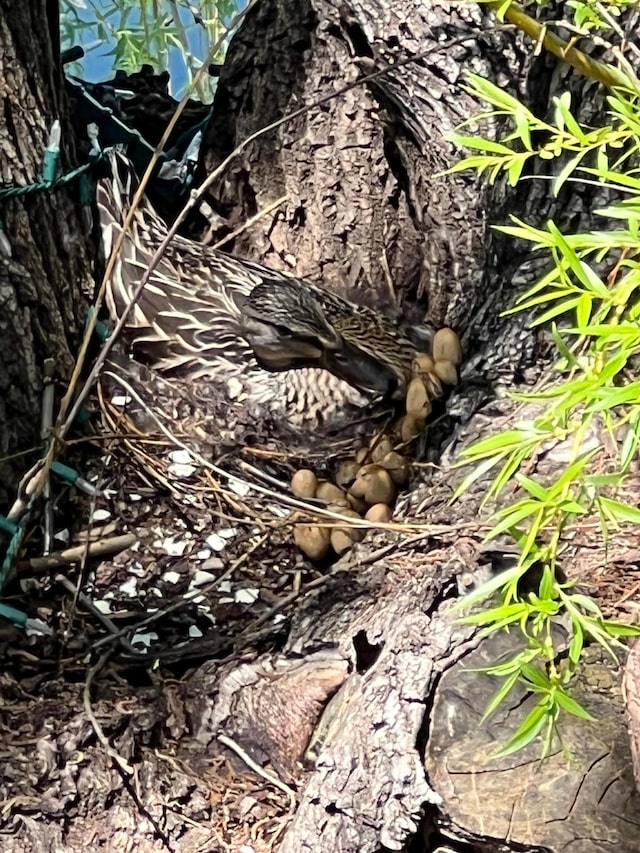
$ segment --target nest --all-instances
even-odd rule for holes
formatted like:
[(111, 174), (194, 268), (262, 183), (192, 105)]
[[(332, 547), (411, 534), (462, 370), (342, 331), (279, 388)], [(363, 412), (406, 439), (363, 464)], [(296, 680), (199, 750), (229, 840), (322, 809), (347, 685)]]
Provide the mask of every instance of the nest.
[(136, 362), (119, 360), (107, 364), (101, 376), (98, 395), (104, 430), (110, 434), (122, 436), (121, 449), (138, 462), (140, 475), (148, 485), (160, 486), (176, 497), (203, 494), (213, 489), (220, 495), (226, 494), (229, 481), (237, 482), (235, 494), (252, 489), (277, 502), (297, 506), (290, 498), (288, 484), (295, 469), (304, 463), (326, 473), (342, 459), (355, 452), (363, 443), (358, 424), (349, 424), (338, 435), (319, 435), (289, 426), (253, 404), (231, 402), (217, 383), (166, 378)]

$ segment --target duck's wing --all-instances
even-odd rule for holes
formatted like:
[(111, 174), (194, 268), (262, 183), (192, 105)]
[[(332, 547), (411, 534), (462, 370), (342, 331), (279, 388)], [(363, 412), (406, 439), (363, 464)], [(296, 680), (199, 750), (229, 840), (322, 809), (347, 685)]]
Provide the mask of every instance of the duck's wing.
[[(252, 361), (252, 349), (241, 334), (239, 297), (248, 295), (257, 281), (249, 277), (235, 282), (233, 288), (218, 286), (209, 269), (198, 263), (198, 257), (189, 241), (174, 238), (163, 252), (138, 298), (133, 305), (135, 291), (167, 234), (166, 226), (144, 197), (136, 208), (132, 222), (126, 232), (107, 285), (106, 304), (112, 319), (117, 321), (130, 305), (126, 326), (131, 345), (135, 352), (142, 353), (156, 368), (194, 377), (208, 374), (217, 366), (239, 365)], [(137, 185), (137, 179), (130, 163), (120, 153), (111, 156), (113, 177), (99, 182), (97, 197), (105, 256), (109, 258), (122, 231)]]

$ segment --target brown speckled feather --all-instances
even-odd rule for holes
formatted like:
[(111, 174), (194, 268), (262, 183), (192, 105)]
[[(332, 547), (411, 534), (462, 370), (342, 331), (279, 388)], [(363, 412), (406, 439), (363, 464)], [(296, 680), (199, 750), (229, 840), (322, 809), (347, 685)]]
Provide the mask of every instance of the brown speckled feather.
[[(156, 370), (191, 379), (206, 377), (218, 381), (232, 399), (253, 401), (288, 417), (293, 423), (331, 420), (334, 413), (351, 404), (362, 405), (372, 394), (382, 394), (404, 385), (413, 348), (389, 321), (367, 308), (357, 306), (313, 284), (227, 255), (178, 236), (172, 239), (128, 318), (127, 331), (134, 352), (145, 356)], [(114, 321), (121, 315), (168, 229), (144, 198), (127, 233), (107, 290), (107, 306)], [(138, 183), (128, 159), (113, 153), (114, 178), (101, 181), (98, 190), (98, 204), (106, 256), (110, 256)]]

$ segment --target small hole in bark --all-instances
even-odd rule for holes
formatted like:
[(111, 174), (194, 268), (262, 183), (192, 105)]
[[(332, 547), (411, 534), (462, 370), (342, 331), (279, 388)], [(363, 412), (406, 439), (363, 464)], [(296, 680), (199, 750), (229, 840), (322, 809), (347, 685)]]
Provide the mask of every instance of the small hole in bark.
[(292, 217), (291, 222), (292, 227), (303, 227), (306, 222), (306, 213), (304, 207), (300, 204), (295, 210)]
[(374, 57), (373, 51), (365, 33), (361, 26), (355, 20), (343, 21), (347, 37), (351, 43), (355, 56), (362, 56), (372, 58)]
[(249, 433), (244, 434), (244, 443), (248, 446), (257, 446), (260, 442), (260, 438), (257, 434)]
[(353, 643), (356, 654), (356, 668), (359, 673), (363, 673), (367, 670), (375, 663), (379, 656), (382, 649), (382, 645), (373, 645), (368, 642), (365, 631), (361, 631), (353, 637)]

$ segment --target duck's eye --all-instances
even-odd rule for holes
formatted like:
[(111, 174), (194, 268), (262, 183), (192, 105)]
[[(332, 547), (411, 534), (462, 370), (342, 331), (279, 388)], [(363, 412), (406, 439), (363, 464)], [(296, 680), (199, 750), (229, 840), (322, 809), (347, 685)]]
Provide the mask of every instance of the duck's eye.
[(292, 337), (292, 332), (287, 326), (280, 324), (275, 323), (274, 326), (275, 329), (278, 334), (283, 337)]

